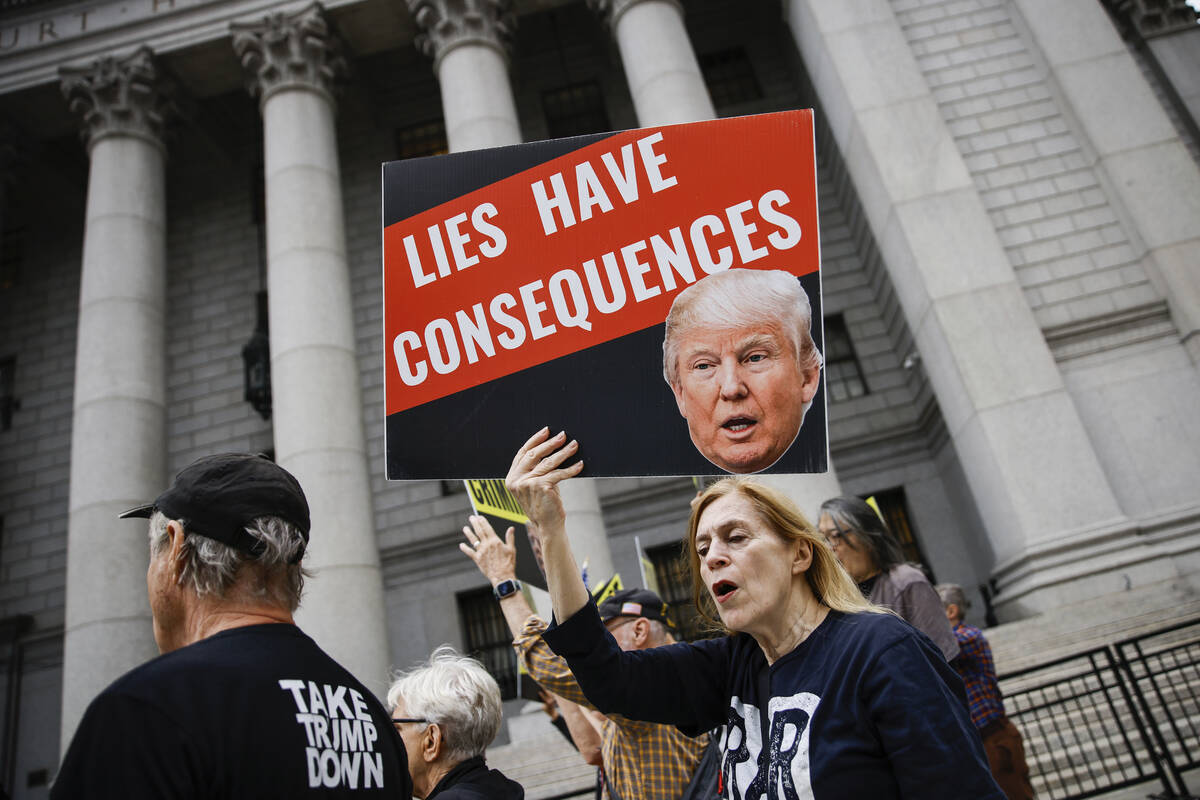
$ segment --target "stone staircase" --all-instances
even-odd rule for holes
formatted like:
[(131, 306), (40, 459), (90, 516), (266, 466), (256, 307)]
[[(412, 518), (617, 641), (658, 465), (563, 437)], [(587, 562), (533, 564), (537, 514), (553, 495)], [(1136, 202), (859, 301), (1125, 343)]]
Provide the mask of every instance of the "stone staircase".
[(1200, 617), (1200, 594), (1178, 588), (1156, 584), (1116, 596), (1110, 596), (1063, 607), (1052, 614), (1045, 614), (989, 628), (984, 631), (992, 648), (998, 674), (1004, 674), (1158, 629), (1180, 622)]
[[(1105, 694), (1100, 679), (1091, 677), (1051, 688), (1037, 695), (1037, 701), (1055, 704), (1056, 713), (1034, 726), (1024, 717), (1025, 748), (1039, 798), (1072, 796), (1153, 771), (1148, 758), (1143, 755), (1136, 764), (1128, 755), (1118, 755), (1125, 741), (1137, 741), (1136, 726), (1117, 687)], [(1200, 619), (1200, 597), (1167, 584), (1065, 607), (1050, 615), (1043, 615), (985, 630), (1001, 676), (1185, 622)], [(1022, 689), (1087, 671), (1087, 661), (1079, 659), (1023, 676), (1002, 680), (1002, 687), (1011, 699)], [(1173, 717), (1200, 730), (1200, 712), (1194, 688), (1184, 687), (1184, 692), (1166, 695)], [(1129, 800), (1162, 791), (1160, 782), (1153, 780), (1120, 790), (1094, 795), (1109, 800)], [(1158, 697), (1147, 695), (1155, 719), (1164, 720)], [(1162, 731), (1174, 755), (1180, 755), (1178, 741), (1164, 726)], [(1195, 628), (1177, 633), (1174, 638), (1196, 640)], [(1088, 703), (1103, 699), (1102, 712)], [(1152, 649), (1159, 649), (1167, 639), (1155, 640)], [(1195, 792), (1197, 787), (1189, 781), (1188, 788)], [(1096, 662), (1107, 666), (1105, 658)]]
[(527, 800), (543, 800), (577, 790), (585, 797), (590, 797), (595, 784), (595, 768), (585, 763), (580, 755), (552, 724), (539, 703), (530, 701), (522, 708), (520, 713), (507, 718), (509, 743), (487, 749), (487, 765), (498, 770), (525, 787)]

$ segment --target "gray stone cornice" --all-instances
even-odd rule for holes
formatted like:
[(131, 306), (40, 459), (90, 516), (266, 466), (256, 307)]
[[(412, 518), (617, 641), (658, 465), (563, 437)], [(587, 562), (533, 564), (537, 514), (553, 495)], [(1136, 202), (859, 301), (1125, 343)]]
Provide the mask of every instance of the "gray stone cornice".
[(420, 32), (415, 41), (418, 50), (434, 60), (435, 70), (447, 53), (456, 47), (469, 44), (488, 46), (498, 50), (507, 60), (517, 22), (511, 10), (511, 0), (405, 0)]
[(170, 87), (163, 77), (150, 48), (141, 46), (132, 54), (122, 58), (106, 56), (85, 67), (61, 67), (59, 71), (62, 91), (72, 111), (81, 115), (83, 127), (82, 135), (89, 149), (101, 138), (111, 135), (133, 136), (145, 139), (162, 149), (165, 123), (174, 111)]
[(672, 5), (682, 14), (684, 9), (678, 0), (587, 0), (587, 4), (610, 28), (614, 28), (622, 15), (630, 8), (638, 3), (652, 1)]
[(274, 93), (282, 89), (303, 88), (323, 93), (332, 103), (335, 88), (348, 71), (340, 40), (332, 30), (323, 8), (318, 2), (296, 12), (274, 12), (255, 22), (235, 22), (230, 25), (234, 50), (247, 74), (249, 91), (264, 103)]

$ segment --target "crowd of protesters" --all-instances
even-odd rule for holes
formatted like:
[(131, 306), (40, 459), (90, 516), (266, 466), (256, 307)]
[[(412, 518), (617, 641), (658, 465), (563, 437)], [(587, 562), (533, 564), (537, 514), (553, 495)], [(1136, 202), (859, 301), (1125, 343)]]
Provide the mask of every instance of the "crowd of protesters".
[[(752, 478), (733, 476), (706, 487), (693, 502), (684, 547), (696, 609), (715, 635), (679, 643), (667, 604), (654, 592), (634, 587), (594, 600), (571, 553), (559, 484), (581, 472), (577, 443), (544, 428), (525, 442), (514, 457), (506, 484), (528, 515), (531, 542), (548, 586), (554, 615), (550, 622), (534, 613), (516, 578), (514, 530), (499, 537), (484, 517), (470, 516), (460, 547), (492, 585), (519, 658), (583, 760), (597, 767), (596, 797), (606, 800), (671, 800), (675, 798), (947, 798), (1011, 800), (1033, 797), (1020, 734), (1005, 715), (988, 643), (980, 630), (965, 623), (968, 602), (961, 586), (932, 586), (918, 567), (910, 565), (876, 509), (856, 497), (835, 497), (822, 504), (815, 527), (782, 493)], [(500, 687), (480, 663), (443, 645), (424, 664), (395, 676), (384, 705), (294, 625), (306, 573), (302, 563), (310, 535), (309, 507), (296, 478), (264, 457), (230, 454), (201, 459), (183, 470), (163, 495), (122, 515), (149, 519), (150, 561), (147, 583), (160, 657), (118, 679), (90, 705), (66, 754), (51, 797), (335, 797), (366, 792), (379, 797), (520, 800), (525, 789), (485, 763), (486, 751), (501, 727)]]

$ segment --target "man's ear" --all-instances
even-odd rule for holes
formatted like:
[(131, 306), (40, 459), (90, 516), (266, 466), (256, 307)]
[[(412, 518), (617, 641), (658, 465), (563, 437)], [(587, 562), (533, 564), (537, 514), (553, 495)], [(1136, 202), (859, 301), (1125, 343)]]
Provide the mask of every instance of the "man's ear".
[(686, 409), (682, 391), (681, 384), (677, 378), (676, 382), (672, 382), (670, 385), (676, 401), (679, 412), (686, 420), (687, 416)]
[(633, 634), (633, 642), (635, 649), (643, 649), (649, 646), (650, 635), (651, 627), (650, 622), (647, 618), (641, 617), (631, 623)]
[(815, 396), (819, 383), (821, 372), (821, 367), (814, 367), (803, 374), (803, 382), (801, 386), (800, 396), (803, 403), (809, 403)]
[(184, 567), (184, 552), (185, 532), (180, 522), (176, 520), (171, 520), (167, 522), (168, 550), (168, 563), (170, 567), (172, 577), (176, 583), (181, 580)]
[(443, 747), (441, 727), (438, 723), (430, 723), (423, 734), (421, 740), (421, 755), (423, 760), (427, 763), (431, 763), (435, 761), (440, 757)]

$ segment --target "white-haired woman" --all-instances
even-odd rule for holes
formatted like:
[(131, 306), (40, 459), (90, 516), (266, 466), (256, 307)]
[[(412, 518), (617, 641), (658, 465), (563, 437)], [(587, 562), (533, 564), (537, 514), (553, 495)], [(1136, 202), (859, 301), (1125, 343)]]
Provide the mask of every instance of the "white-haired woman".
[(502, 716), (500, 690), (495, 680), (477, 660), (459, 654), (448, 644), (434, 650), (428, 662), (396, 676), (387, 695), (394, 723), (406, 748), (415, 797), (427, 800), (524, 800), (524, 788), (499, 772), (486, 766), (483, 753), (499, 731)]
[(693, 592), (702, 613), (714, 606), (727, 637), (625, 653), (605, 630), (579, 576), (567, 539), (558, 482), (579, 473), (581, 462), (562, 468), (578, 445), (543, 429), (518, 450), (507, 483), (541, 531), (543, 554), (558, 626), (543, 636), (566, 659), (581, 688), (601, 711), (678, 726), (686, 733), (723, 725), (718, 797), (835, 800), (839, 798), (973, 800), (1002, 800), (968, 713), (962, 683), (935, 647), (892, 613), (868, 603), (811, 524), (784, 495), (746, 478), (728, 478), (708, 488), (693, 506), (686, 549), (692, 570)]

